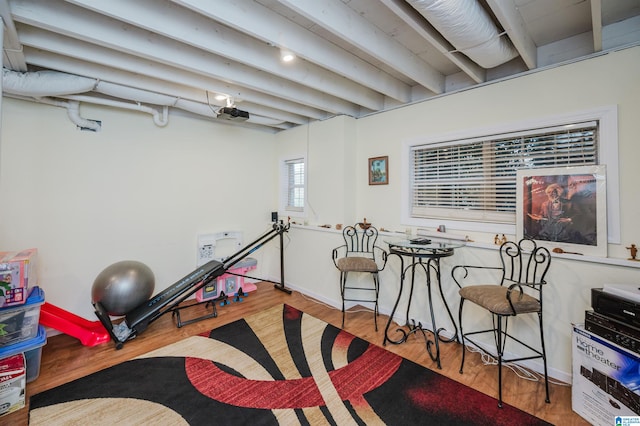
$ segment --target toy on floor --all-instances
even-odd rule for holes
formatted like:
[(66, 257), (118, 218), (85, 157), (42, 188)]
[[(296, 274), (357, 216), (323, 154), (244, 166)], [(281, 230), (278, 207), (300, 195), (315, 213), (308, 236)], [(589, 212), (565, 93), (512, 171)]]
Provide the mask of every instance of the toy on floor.
[[(245, 258), (239, 262), (226, 272), (198, 290), (196, 293), (197, 304), (174, 308), (172, 315), (175, 319), (178, 328), (199, 321), (217, 316), (216, 303), (223, 307), (229, 304), (230, 300), (234, 302), (243, 302), (243, 297), (248, 296), (248, 293), (257, 289), (255, 284), (243, 281), (247, 272), (256, 268), (257, 260), (253, 258)], [(182, 311), (204, 303), (206, 309), (211, 309), (211, 312), (202, 316), (186, 320), (182, 319), (181, 312)]]
[[(257, 289), (254, 283), (245, 283), (244, 279), (247, 272), (256, 268), (257, 260), (247, 257), (239, 262), (226, 272), (198, 290), (195, 294), (198, 303), (186, 306), (174, 308), (172, 314), (178, 328), (202, 320), (217, 316), (216, 303), (223, 307), (228, 305), (230, 301), (241, 302), (248, 293)], [(227, 231), (203, 236), (209, 244), (209, 257), (222, 262), (227, 258), (221, 254), (228, 251), (229, 247), (239, 248), (243, 246), (242, 237), (242, 232), (236, 231)], [(205, 303), (205, 309), (211, 309), (211, 312), (201, 316), (186, 320), (182, 318), (181, 312)], [(198, 256), (199, 266), (205, 262)]]
[(39, 323), (47, 327), (50, 327), (80, 340), (83, 345), (91, 347), (106, 342), (110, 340), (110, 335), (100, 321), (89, 321), (50, 303), (44, 302), (40, 309)]
[(221, 294), (232, 295), (236, 295), (239, 291), (241, 296), (257, 289), (256, 285), (244, 281), (245, 276), (248, 271), (256, 269), (257, 260), (252, 258), (246, 258), (241, 261), (226, 273), (216, 279), (196, 292), (196, 298), (198, 302), (201, 302), (218, 298)]

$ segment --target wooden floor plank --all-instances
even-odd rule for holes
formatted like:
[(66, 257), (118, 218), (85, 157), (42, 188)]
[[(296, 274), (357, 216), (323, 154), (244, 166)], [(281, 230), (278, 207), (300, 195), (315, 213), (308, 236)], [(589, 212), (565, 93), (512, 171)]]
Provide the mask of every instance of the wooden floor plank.
[[(116, 350), (111, 342), (93, 347), (82, 346), (78, 340), (67, 335), (62, 334), (51, 337), (43, 348), (39, 377), (27, 385), (27, 397), (111, 366), (166, 345), (228, 323), (279, 304), (285, 303), (336, 326), (341, 326), (341, 312), (296, 292), (290, 295), (276, 289), (269, 283), (259, 283), (257, 292), (252, 293), (241, 302), (218, 308), (218, 317), (177, 328), (170, 314), (162, 316), (137, 338), (127, 342), (121, 350)], [(497, 397), (496, 367), (483, 365), (479, 353), (467, 353), (464, 374), (459, 373), (461, 347), (458, 343), (441, 344), (442, 369), (438, 370), (425, 349), (424, 339), (419, 335), (414, 335), (401, 345), (386, 344), (386, 349), (493, 397)], [(551, 423), (569, 426), (590, 424), (571, 410), (571, 386), (551, 384), (551, 405), (544, 402), (544, 381), (533, 382), (521, 379), (509, 370), (504, 369), (504, 401)], [(387, 317), (381, 315), (378, 319), (378, 332), (374, 330), (373, 313), (363, 308), (357, 307), (346, 316), (345, 330), (375, 344), (382, 345)], [(0, 418), (0, 424), (23, 426), (28, 424), (28, 407)], [(182, 312), (183, 319), (204, 315), (204, 307), (200, 305)]]

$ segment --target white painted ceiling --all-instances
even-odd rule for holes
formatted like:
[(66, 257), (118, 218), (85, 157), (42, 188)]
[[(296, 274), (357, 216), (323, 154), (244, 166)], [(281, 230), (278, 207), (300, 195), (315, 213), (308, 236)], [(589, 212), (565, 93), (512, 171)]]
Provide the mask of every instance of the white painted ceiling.
[[(193, 114), (205, 120), (216, 120), (232, 125), (255, 127), (273, 132), (340, 115), (359, 117), (549, 66), (640, 43), (640, 0), (223, 0), (0, 0), (0, 14), (4, 22), (4, 95), (64, 106), (70, 100), (100, 103), (138, 107), (141, 111), (174, 114)], [(93, 90), (70, 93), (48, 92), (36, 94), (6, 86), (7, 72), (28, 78), (47, 70), (91, 78), (97, 83)], [(250, 113), (247, 121), (227, 120), (217, 114), (224, 105)], [(282, 51), (294, 52), (296, 59), (288, 64), (280, 60)], [(488, 40), (478, 30), (485, 29), (496, 34)], [(495, 55), (487, 46), (501, 42)], [(216, 100), (217, 95), (227, 96), (228, 100)], [(99, 89), (108, 84), (112, 90)]]

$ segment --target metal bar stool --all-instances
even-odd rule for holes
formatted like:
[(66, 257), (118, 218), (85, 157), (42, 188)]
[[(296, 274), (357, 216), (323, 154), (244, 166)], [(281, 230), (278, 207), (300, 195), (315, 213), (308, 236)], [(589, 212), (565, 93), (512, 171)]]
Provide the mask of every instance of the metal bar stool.
[[(342, 301), (342, 325), (344, 329), (345, 311), (345, 301), (369, 302), (374, 304), (374, 319), (375, 329), (377, 332), (378, 301), (379, 289), (379, 271), (384, 269), (387, 259), (387, 251), (375, 245), (379, 233), (376, 228), (367, 223), (358, 223), (353, 226), (348, 226), (343, 229), (344, 244), (332, 250), (332, 258), (336, 267), (340, 272), (340, 289)], [(373, 286), (360, 286), (355, 283), (348, 283), (347, 279), (350, 272), (367, 273), (372, 275)]]
[[(462, 359), (460, 369), (462, 374), (465, 359), (466, 343), (471, 344), (483, 352), (497, 359), (498, 365), (498, 391), (499, 407), (502, 407), (502, 364), (539, 358), (543, 360), (546, 397), (545, 402), (550, 403), (546, 355), (543, 328), (543, 302), (542, 293), (546, 282), (544, 278), (550, 266), (551, 258), (549, 251), (543, 247), (538, 247), (534, 241), (529, 239), (522, 239), (518, 243), (507, 241), (500, 246), (501, 267), (459, 265), (453, 268), (452, 273), (453, 279), (460, 288), (459, 324), (462, 343)], [(538, 318), (540, 343), (540, 347), (536, 348), (511, 334), (508, 329), (509, 318), (525, 314), (536, 314)], [(466, 299), (491, 313), (493, 328), (468, 331), (463, 330), (463, 309)], [(497, 283), (461, 286), (464, 280), (471, 278), (472, 272), (484, 269), (498, 271), (501, 276)], [(504, 358), (506, 342), (515, 342), (527, 354), (508, 359)], [(492, 334), (495, 342), (495, 352), (488, 350), (471, 337), (482, 334)]]

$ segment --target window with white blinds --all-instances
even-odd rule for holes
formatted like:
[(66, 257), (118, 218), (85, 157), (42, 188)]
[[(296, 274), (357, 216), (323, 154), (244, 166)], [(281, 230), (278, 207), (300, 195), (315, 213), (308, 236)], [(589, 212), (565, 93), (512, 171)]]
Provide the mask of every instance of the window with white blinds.
[(592, 121), (566, 126), (560, 126), (425, 145), (412, 146), (410, 152), (410, 187), (411, 216), (417, 218), (429, 218), (515, 224), (516, 196), (516, 171), (520, 169), (590, 165), (598, 165), (598, 122)]
[(294, 159), (285, 161), (287, 185), (286, 210), (291, 211), (301, 212), (304, 210), (305, 190), (305, 166), (304, 159)]

